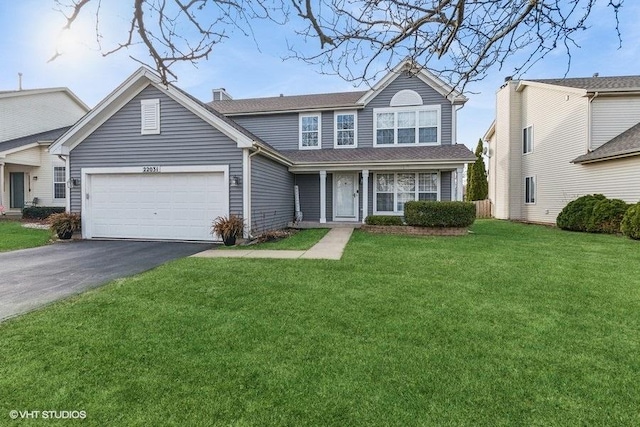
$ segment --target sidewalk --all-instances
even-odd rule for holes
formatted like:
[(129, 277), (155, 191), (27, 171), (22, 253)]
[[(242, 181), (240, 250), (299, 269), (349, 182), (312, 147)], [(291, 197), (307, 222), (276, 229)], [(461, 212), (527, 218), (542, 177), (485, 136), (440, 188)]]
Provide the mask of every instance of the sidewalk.
[(353, 231), (353, 228), (333, 228), (317, 243), (311, 248), (305, 251), (285, 250), (234, 250), (214, 249), (208, 250), (192, 255), (193, 257), (216, 258), (261, 258), (284, 259), (321, 259), (340, 260)]

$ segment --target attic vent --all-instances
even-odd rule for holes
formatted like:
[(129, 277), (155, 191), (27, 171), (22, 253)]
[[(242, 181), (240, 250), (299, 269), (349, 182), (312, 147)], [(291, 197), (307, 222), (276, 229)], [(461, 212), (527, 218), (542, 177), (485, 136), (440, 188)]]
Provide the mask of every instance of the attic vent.
[(390, 102), (390, 107), (423, 105), (423, 101), (420, 95), (416, 92), (412, 90), (405, 89), (398, 92), (393, 96)]
[(147, 100), (141, 100), (141, 134), (160, 134), (160, 99), (149, 99)]

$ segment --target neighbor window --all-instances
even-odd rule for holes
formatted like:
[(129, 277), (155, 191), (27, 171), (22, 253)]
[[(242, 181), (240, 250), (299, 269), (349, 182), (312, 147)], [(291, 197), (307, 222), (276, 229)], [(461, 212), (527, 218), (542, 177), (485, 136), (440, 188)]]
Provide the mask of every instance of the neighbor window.
[(375, 213), (403, 213), (404, 209), (404, 205), (407, 201), (420, 200), (429, 200), (434, 201), (438, 200), (438, 174), (429, 172), (427, 173), (404, 173), (382, 173), (374, 175), (374, 181)]
[(336, 112), (335, 115), (335, 138), (334, 145), (336, 148), (345, 147), (353, 147), (357, 146), (357, 138), (356, 134), (357, 130), (357, 115), (353, 112), (346, 113)]
[(523, 147), (523, 154), (531, 153), (533, 150), (533, 135), (532, 126), (528, 126), (523, 129), (522, 137)]
[(53, 181), (54, 199), (66, 199), (66, 167), (53, 167)]
[(427, 106), (425, 107), (416, 107), (375, 109), (374, 114), (375, 138), (374, 145), (378, 146), (391, 145), (436, 144), (440, 143), (439, 136), (439, 124), (440, 106)]
[(141, 100), (141, 134), (160, 134), (160, 99), (147, 99), (145, 100)]
[(314, 114), (312, 115), (300, 115), (300, 139), (299, 148), (304, 149), (320, 148), (321, 142), (321, 114)]
[(536, 180), (534, 176), (529, 177), (525, 177), (525, 204), (535, 204), (536, 198)]

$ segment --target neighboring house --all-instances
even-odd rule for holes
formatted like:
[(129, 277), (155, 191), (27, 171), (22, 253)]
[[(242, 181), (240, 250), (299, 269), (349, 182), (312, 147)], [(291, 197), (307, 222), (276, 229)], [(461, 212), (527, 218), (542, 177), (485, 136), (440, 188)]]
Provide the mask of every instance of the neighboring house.
[(489, 169), (489, 197), (493, 204), (493, 213), (496, 218), (555, 224), (556, 217), (569, 201), (586, 194), (601, 193), (610, 198), (619, 198), (629, 203), (640, 201), (640, 76), (598, 77), (589, 78), (578, 78), (508, 81), (497, 91), (496, 118), (484, 136), (488, 143)]
[(456, 112), (468, 100), (427, 71), (407, 70), (409, 63), (402, 63), (369, 91), (235, 100), (223, 90), (214, 90), (214, 102), (204, 104), (173, 85), (163, 85), (155, 74), (142, 67), (56, 142), (50, 151), (65, 158), (74, 183), (68, 203), (70, 211), (82, 212), (84, 237), (209, 240), (211, 223), (218, 215), (240, 214), (247, 223), (246, 235), (284, 227), (295, 220), (294, 193), (297, 186), (303, 220), (317, 223), (338, 222), (362, 222), (368, 214), (401, 215), (407, 200), (461, 200), (463, 167), (476, 158), (463, 144), (456, 144)]
[(43, 89), (8, 91), (0, 91), (0, 204), (6, 212), (19, 214), (24, 205), (31, 203), (37, 198), (38, 205), (49, 206), (65, 206), (67, 184), (65, 162), (48, 154), (48, 146), (65, 132), (74, 123), (89, 111), (88, 107), (67, 88), (48, 88)]

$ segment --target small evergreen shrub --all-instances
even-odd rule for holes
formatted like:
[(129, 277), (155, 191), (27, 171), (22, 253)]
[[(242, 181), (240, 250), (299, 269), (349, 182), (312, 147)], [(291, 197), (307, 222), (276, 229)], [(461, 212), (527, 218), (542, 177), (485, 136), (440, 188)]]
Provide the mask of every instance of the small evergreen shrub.
[(604, 199), (596, 202), (587, 226), (587, 231), (595, 233), (604, 233), (615, 234), (620, 232), (620, 228), (621, 222), (629, 206), (623, 200), (617, 199)]
[(621, 230), (623, 234), (631, 238), (631, 239), (640, 240), (640, 202), (630, 206), (626, 212), (621, 223)]
[(67, 210), (63, 207), (57, 207), (35, 206), (28, 207), (24, 207), (22, 211), (22, 219), (32, 219), (43, 220), (47, 218), (53, 214), (63, 213)]
[(402, 216), (382, 215), (370, 215), (365, 219), (365, 223), (368, 225), (393, 226), (400, 226), (404, 225)]
[(582, 196), (568, 203), (558, 216), (556, 222), (558, 227), (565, 230), (578, 231), (586, 231), (595, 205), (598, 201), (606, 199), (605, 195), (599, 194)]
[(411, 226), (434, 227), (468, 227), (475, 221), (476, 213), (476, 209), (474, 204), (470, 202), (450, 201), (452, 202), (425, 201), (412, 201), (405, 203), (404, 214), (406, 223)]

